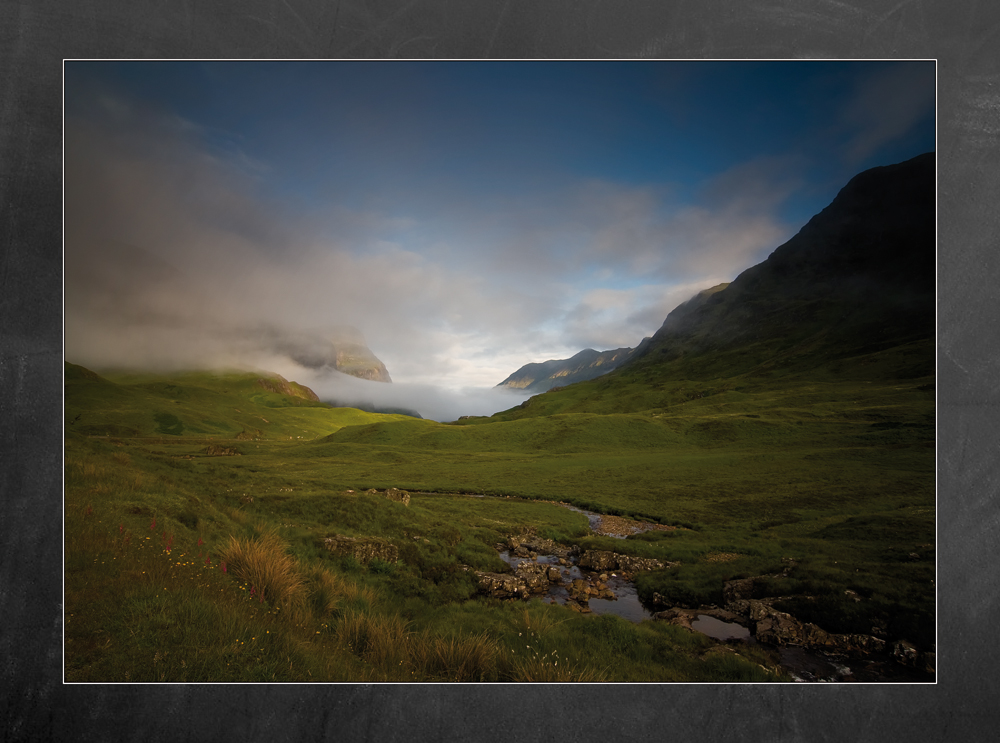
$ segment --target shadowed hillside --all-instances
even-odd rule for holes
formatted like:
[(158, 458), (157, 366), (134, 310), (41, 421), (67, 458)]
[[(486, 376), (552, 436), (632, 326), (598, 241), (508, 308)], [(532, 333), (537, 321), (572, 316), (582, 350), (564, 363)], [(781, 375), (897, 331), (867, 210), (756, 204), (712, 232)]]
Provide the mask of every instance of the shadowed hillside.
[(782, 378), (806, 376), (815, 381), (916, 379), (934, 374), (935, 292), (935, 158), (930, 152), (901, 164), (870, 169), (853, 178), (830, 204), (765, 261), (743, 272), (733, 282), (702, 292), (670, 313), (659, 330), (626, 363), (603, 377), (542, 395), (498, 416), (505, 418), (576, 411), (620, 412), (656, 409), (671, 404), (673, 397), (663, 386), (666, 382), (697, 381), (700, 388), (690, 394), (705, 395), (704, 382), (739, 379), (741, 387), (775, 383)]

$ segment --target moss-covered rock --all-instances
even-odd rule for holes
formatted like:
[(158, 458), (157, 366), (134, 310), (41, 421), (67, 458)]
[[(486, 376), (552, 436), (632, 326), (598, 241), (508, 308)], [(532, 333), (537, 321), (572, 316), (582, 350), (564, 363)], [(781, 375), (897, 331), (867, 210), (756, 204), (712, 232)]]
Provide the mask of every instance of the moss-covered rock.
[(340, 535), (334, 535), (323, 540), (324, 547), (337, 555), (354, 557), (358, 562), (366, 564), (375, 559), (395, 564), (398, 560), (398, 548), (392, 543), (382, 539), (370, 538), (351, 537)]

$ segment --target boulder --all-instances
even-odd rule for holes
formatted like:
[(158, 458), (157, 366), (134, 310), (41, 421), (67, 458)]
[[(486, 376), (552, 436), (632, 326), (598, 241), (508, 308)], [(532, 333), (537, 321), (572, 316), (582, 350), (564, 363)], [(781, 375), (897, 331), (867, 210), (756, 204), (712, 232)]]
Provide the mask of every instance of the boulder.
[(529, 597), (530, 592), (520, 576), (509, 574), (477, 572), (477, 585), (480, 592), (490, 597), (504, 599), (516, 598), (520, 599)]
[(723, 582), (723, 599), (726, 604), (738, 601), (751, 600), (757, 577), (741, 579)]
[(392, 487), (381, 493), (376, 489), (372, 488), (365, 491), (365, 495), (371, 495), (375, 496), (380, 495), (390, 500), (403, 503), (403, 505), (408, 506), (410, 501), (410, 494), (406, 491)]
[(226, 447), (215, 444), (211, 444), (206, 448), (205, 453), (210, 456), (240, 456), (241, 454), (237, 449), (230, 447)]
[(912, 644), (905, 640), (898, 640), (893, 646), (892, 655), (896, 662), (909, 667), (917, 667), (920, 656), (919, 650)]
[(870, 635), (830, 633), (814, 624), (802, 622), (791, 615), (777, 610), (762, 601), (750, 600), (749, 605), (749, 617), (755, 624), (755, 636), (758, 641), (778, 645), (792, 645), (838, 653), (855, 657), (864, 657), (884, 653), (886, 649), (886, 641)]
[(394, 487), (385, 490), (384, 497), (390, 500), (403, 503), (404, 506), (408, 506), (410, 502), (410, 495), (407, 491), (398, 489)]
[[(551, 582), (558, 582), (560, 578), (559, 571), (548, 566), (527, 562), (522, 562), (514, 570), (513, 574), (480, 572), (476, 572), (479, 592), (494, 598), (509, 599), (515, 598), (520, 599), (528, 598), (532, 594), (543, 593), (547, 591)], [(552, 577), (553, 569), (556, 574)]]
[(568, 547), (552, 540), (528, 534), (509, 537), (507, 544), (508, 548), (519, 555), (527, 555), (531, 553), (546, 555), (554, 555), (564, 559), (577, 551), (577, 547)]
[(606, 573), (610, 571), (615, 571), (626, 574), (632, 574), (637, 572), (650, 571), (676, 565), (678, 563), (663, 562), (657, 559), (636, 557), (608, 551), (598, 550), (586, 550), (578, 561), (579, 568), (601, 573)]
[(547, 566), (534, 563), (522, 562), (515, 568), (514, 575), (522, 581), (529, 591), (534, 592), (544, 592), (548, 590), (550, 580), (549, 579)]
[(374, 559), (380, 559), (384, 561), (394, 563), (398, 561), (398, 550), (395, 545), (385, 540), (373, 538), (350, 537), (341, 535), (334, 535), (323, 540), (323, 546), (334, 554), (353, 557), (358, 561), (366, 564)]
[(588, 583), (582, 579), (574, 579), (567, 587), (569, 598), (585, 606), (589, 601)]
[(618, 554), (610, 551), (594, 550), (588, 550), (583, 553), (577, 565), (582, 569), (586, 569), (594, 571), (604, 571), (617, 569), (618, 565)]
[(692, 631), (691, 623), (694, 617), (687, 611), (673, 606), (673, 608), (654, 614), (653, 618), (657, 620), (664, 621), (670, 624), (683, 627)]

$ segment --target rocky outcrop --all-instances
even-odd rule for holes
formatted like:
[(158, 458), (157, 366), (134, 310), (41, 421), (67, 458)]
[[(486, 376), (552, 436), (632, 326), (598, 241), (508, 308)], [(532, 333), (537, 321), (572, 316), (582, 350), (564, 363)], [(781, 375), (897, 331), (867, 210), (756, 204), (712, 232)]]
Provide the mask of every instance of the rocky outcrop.
[(584, 606), (588, 604), (590, 599), (595, 598), (611, 600), (617, 600), (617, 597), (607, 584), (607, 575), (603, 574), (599, 576), (592, 576), (588, 579), (574, 579), (567, 587), (569, 599), (575, 601)]
[(480, 572), (476, 571), (479, 592), (491, 598), (508, 599), (522, 599), (530, 596), (530, 590), (518, 575), (511, 574)]
[(514, 598), (523, 599), (535, 594), (547, 592), (551, 584), (561, 583), (561, 573), (557, 567), (533, 562), (523, 561), (514, 569), (513, 573), (502, 573), (476, 572), (479, 591), (487, 596), (504, 599)]
[(760, 642), (784, 646), (788, 645), (843, 654), (854, 657), (865, 657), (883, 653), (887, 650), (885, 640), (871, 635), (831, 633), (812, 623), (803, 622), (788, 613), (779, 611), (763, 600), (739, 600), (727, 605), (727, 609), (737, 614), (748, 617), (753, 627), (756, 639)]
[(336, 371), (363, 379), (389, 383), (391, 379), (385, 366), (368, 347), (363, 334), (356, 328), (348, 326), (337, 326), (320, 333), (290, 333), (286, 330), (280, 331), (274, 328), (262, 330), (260, 335), (270, 347), (308, 369), (320, 372)]
[(407, 491), (398, 489), (393, 487), (386, 490), (383, 496), (390, 500), (402, 503), (403, 505), (408, 506), (410, 502), (410, 495)]
[(784, 566), (781, 572), (738, 579), (724, 582), (723, 587), (723, 601), (732, 610), (728, 605), (737, 602), (746, 601), (752, 599), (756, 586), (768, 579), (785, 578), (798, 563), (795, 559), (788, 557), (783, 557), (781, 561)]
[(893, 644), (892, 653), (893, 659), (898, 663), (904, 666), (917, 669), (926, 673), (934, 674), (936, 671), (936, 656), (934, 652), (922, 652), (915, 646), (911, 643), (905, 640), (899, 640)]
[(512, 553), (522, 557), (531, 557), (539, 554), (552, 555), (565, 558), (579, 553), (579, 548), (575, 546), (568, 547), (553, 540), (529, 534), (523, 534), (510, 537), (507, 542), (508, 549)]
[(626, 576), (639, 572), (650, 571), (674, 566), (678, 563), (666, 562), (651, 558), (641, 558), (608, 551), (596, 550), (586, 550), (580, 558), (578, 564), (579, 568), (597, 572), (616, 571)]
[(398, 548), (393, 544), (385, 540), (374, 538), (351, 537), (340, 535), (334, 535), (323, 540), (323, 546), (334, 554), (352, 557), (361, 562), (366, 564), (375, 558), (388, 562), (394, 563), (398, 561)]
[(754, 586), (764, 576), (758, 576), (730, 581), (726, 581), (723, 586), (723, 599), (725, 604), (748, 600), (752, 598)]
[(514, 575), (521, 579), (528, 590), (534, 593), (540, 593), (548, 590), (550, 582), (559, 582), (558, 570), (555, 581), (550, 580), (548, 569), (547, 565), (524, 561), (520, 563), (514, 570)]
[(379, 495), (393, 501), (402, 503), (404, 506), (408, 506), (410, 502), (410, 496), (409, 492), (392, 487), (383, 492), (381, 492), (373, 488), (365, 491), (365, 495)]
[(619, 537), (624, 537), (652, 530), (667, 531), (677, 530), (677, 526), (642, 521), (610, 515), (601, 515), (596, 524), (592, 524), (592, 530), (597, 534)]
[(240, 456), (241, 454), (237, 449), (230, 447), (225, 447), (220, 445), (212, 444), (205, 449), (205, 453), (210, 456)]
[(775, 609), (772, 604), (781, 600), (782, 597), (754, 598), (755, 591), (767, 579), (786, 577), (797, 564), (793, 558), (783, 558), (784, 567), (781, 573), (757, 576), (727, 581), (723, 585), (723, 597), (725, 610), (749, 619), (757, 641), (777, 645), (791, 645), (811, 649), (838, 653), (855, 657), (865, 657), (886, 652), (886, 640), (871, 635), (831, 633), (812, 623), (802, 622), (790, 614)]

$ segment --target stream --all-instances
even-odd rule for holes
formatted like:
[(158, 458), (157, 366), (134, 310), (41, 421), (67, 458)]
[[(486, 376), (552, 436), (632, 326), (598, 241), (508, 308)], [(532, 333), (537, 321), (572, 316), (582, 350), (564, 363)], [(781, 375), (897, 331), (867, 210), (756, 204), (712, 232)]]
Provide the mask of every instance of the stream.
[[(885, 660), (845, 658), (799, 647), (761, 645), (772, 649), (781, 667), (797, 682), (934, 682), (934, 676)], [(640, 601), (634, 583), (613, 573), (608, 573), (607, 587), (613, 591), (615, 599), (591, 597), (587, 605), (594, 614), (615, 614), (636, 624), (654, 616)], [(562, 573), (561, 585), (553, 585), (541, 597), (544, 601), (565, 604), (569, 598), (566, 584), (575, 579), (586, 579), (587, 575), (576, 566), (576, 557), (564, 558), (566, 564), (560, 564), (558, 556), (540, 554), (535, 558), (513, 555), (507, 550), (500, 552), (500, 558), (514, 569), (522, 562), (557, 565)], [(724, 621), (705, 614), (698, 614), (691, 623), (691, 628), (721, 642), (743, 642), (756, 645), (756, 639), (750, 629), (738, 623)], [(564, 508), (587, 515), (591, 531), (622, 540), (632, 534), (660, 527), (654, 524), (640, 524), (636, 522), (626, 528), (619, 520), (563, 503)], [(602, 525), (605, 520), (611, 521), (612, 526)], [(613, 533), (617, 530), (629, 533)]]

